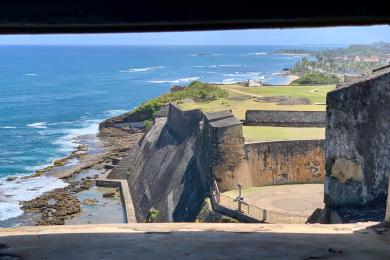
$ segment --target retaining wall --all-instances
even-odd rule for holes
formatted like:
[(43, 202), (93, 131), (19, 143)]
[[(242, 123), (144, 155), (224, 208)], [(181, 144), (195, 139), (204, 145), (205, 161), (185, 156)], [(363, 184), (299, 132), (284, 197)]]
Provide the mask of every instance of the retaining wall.
[(248, 167), (248, 173), (250, 173), (251, 180), (250, 186), (258, 186), (284, 184), (303, 183), (322, 183), (325, 172), (324, 140), (298, 140), (294, 141), (288, 141), (268, 142), (245, 144), (246, 155), (246, 159)]
[(280, 111), (258, 110), (247, 110), (245, 116), (245, 124), (248, 125), (270, 126), (274, 126), (305, 127), (325, 127), (326, 123), (326, 113), (321, 111)]

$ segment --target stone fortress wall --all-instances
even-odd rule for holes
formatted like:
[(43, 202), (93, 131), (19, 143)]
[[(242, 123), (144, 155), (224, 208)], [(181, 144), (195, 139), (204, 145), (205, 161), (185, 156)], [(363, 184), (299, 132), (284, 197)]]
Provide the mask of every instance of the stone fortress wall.
[(248, 125), (271, 126), (292, 127), (325, 127), (326, 123), (326, 113), (321, 111), (286, 111), (264, 110), (247, 110), (245, 116), (245, 124)]
[[(375, 71), (373, 75), (355, 82), (329, 93), (327, 97), (327, 119), (325, 148), (326, 160), (325, 193), (325, 200), (326, 206), (332, 216), (337, 215), (338, 221), (347, 221), (357, 215), (373, 215), (384, 214), (385, 203), (388, 190), (388, 181), (390, 173), (390, 122), (389, 118), (390, 104), (390, 67)], [(329, 222), (336, 222), (335, 217)]]
[(160, 213), (157, 221), (193, 221), (202, 204), (205, 197), (210, 196), (212, 184), (215, 178), (221, 191), (236, 189), (238, 183), (248, 186), (295, 183), (322, 183), (324, 168), (323, 140), (313, 140), (257, 143), (245, 144), (242, 130), (242, 122), (235, 117), (228, 111), (204, 113), (199, 110), (183, 111), (170, 103), (168, 117), (158, 117), (154, 125), (145, 136), (142, 142), (138, 153), (127, 176), (130, 189), (138, 222), (143, 222), (147, 217), (149, 211), (152, 207), (158, 209)]
[[(214, 145), (213, 163), (212, 173), (218, 184), (220, 191), (236, 189), (239, 182), (244, 186), (257, 186), (302, 183), (322, 183), (324, 174), (324, 140), (300, 140), (269, 142), (245, 143), (242, 131), (242, 124), (226, 125), (217, 125), (211, 121), (210, 126), (213, 132), (219, 131), (220, 135), (213, 139)], [(235, 116), (230, 113), (231, 118)]]
[[(245, 186), (255, 186), (291, 183), (321, 183), (324, 178), (325, 206), (322, 216), (325, 222), (382, 221), (385, 214), (386, 195), (388, 197), (390, 170), (390, 128), (389, 124), (390, 98), (390, 67), (374, 71), (372, 76), (361, 79), (329, 93), (327, 97), (326, 128), (326, 139), (274, 142), (245, 143), (242, 132), (242, 123), (228, 111), (209, 113), (203, 113), (199, 110), (183, 111), (173, 105), (169, 105), (166, 113), (162, 113), (143, 140), (135, 160), (130, 162), (132, 170), (126, 171), (138, 221), (143, 223), (152, 207), (156, 208), (161, 212), (157, 221), (193, 221), (202, 205), (204, 198), (211, 196), (215, 182), (221, 191), (235, 189), (240, 182)], [(106, 124), (116, 125), (128, 120), (133, 115), (128, 115)], [(281, 123), (287, 114), (283, 111), (277, 122)], [(247, 112), (252, 115), (268, 115), (262, 112)], [(389, 212), (386, 221), (390, 221)]]

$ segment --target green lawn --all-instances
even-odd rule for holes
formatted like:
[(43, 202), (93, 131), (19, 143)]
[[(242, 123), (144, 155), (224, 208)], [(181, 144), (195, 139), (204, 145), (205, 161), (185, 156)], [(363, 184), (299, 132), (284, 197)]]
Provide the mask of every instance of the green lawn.
[[(229, 91), (229, 98), (218, 99), (210, 102), (194, 103), (186, 103), (178, 105), (183, 109), (187, 110), (194, 109), (200, 109), (206, 112), (216, 111), (229, 109), (232, 110), (233, 114), (240, 119), (244, 119), (246, 110), (278, 110), (301, 111), (326, 111), (326, 93), (334, 89), (336, 86), (288, 86), (256, 87), (242, 87), (238, 85), (217, 85)], [(252, 94), (263, 97), (270, 96), (288, 96), (291, 98), (307, 98), (314, 103), (310, 105), (279, 105), (274, 102), (255, 102), (256, 97), (248, 96)], [(247, 93), (247, 99), (243, 100), (234, 100), (238, 97), (246, 97), (245, 93)], [(236, 91), (244, 92), (244, 94), (235, 92)]]
[(237, 90), (248, 93), (249, 94), (253, 94), (263, 96), (279, 96), (286, 95), (292, 98), (306, 98), (310, 100), (314, 103), (321, 104), (326, 104), (326, 94), (330, 91), (335, 90), (335, 85), (311, 86), (274, 86), (252, 87), (244, 87), (237, 85), (217, 85), (222, 88)]
[(325, 128), (312, 128), (308, 127), (303, 128), (293, 127), (279, 127), (257, 126), (243, 126), (243, 133), (246, 142), (261, 141), (267, 141), (290, 140), (298, 140), (325, 139)]

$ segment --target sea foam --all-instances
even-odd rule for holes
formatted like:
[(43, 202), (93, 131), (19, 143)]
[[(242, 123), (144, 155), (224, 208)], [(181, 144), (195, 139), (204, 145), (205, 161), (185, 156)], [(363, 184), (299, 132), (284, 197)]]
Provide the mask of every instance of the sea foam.
[(153, 67), (136, 68), (133, 68), (125, 70), (118, 71), (122, 73), (128, 72), (132, 73), (133, 72), (143, 72), (152, 70), (157, 69), (162, 69), (166, 67), (163, 66), (155, 66)]
[(266, 55), (269, 53), (265, 52), (253, 52), (251, 53), (244, 54), (242, 55), (248, 56), (252, 56), (252, 55), (256, 56), (261, 55)]
[(94, 134), (98, 133), (99, 126), (99, 122), (101, 122), (101, 120), (86, 120), (83, 124), (83, 128), (67, 129), (63, 130), (64, 136), (60, 137), (52, 143), (56, 145), (60, 148), (57, 149), (62, 152), (70, 152), (76, 149), (79, 144), (80, 146), (80, 144), (76, 138), (83, 135), (87, 135)]
[(23, 213), (19, 204), (20, 201), (27, 201), (38, 197), (44, 193), (58, 188), (62, 188), (68, 185), (60, 179), (54, 177), (42, 176), (37, 177), (22, 179), (20, 178), (14, 181), (6, 181), (5, 178), (0, 179), (1, 190), (0, 193), (0, 221), (19, 216)]
[(47, 128), (47, 126), (46, 122), (35, 122), (37, 123), (32, 123), (27, 125), (28, 127), (35, 128)]
[(194, 81), (200, 79), (200, 77), (187, 77), (189, 78), (184, 78), (173, 80), (152, 80), (147, 82), (160, 84), (163, 83), (172, 83), (176, 84), (189, 82)]

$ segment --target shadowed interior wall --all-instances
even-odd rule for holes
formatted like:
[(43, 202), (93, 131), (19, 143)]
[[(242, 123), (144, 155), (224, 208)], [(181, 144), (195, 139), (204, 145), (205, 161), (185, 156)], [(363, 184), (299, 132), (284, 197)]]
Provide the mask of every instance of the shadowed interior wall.
[(390, 122), (389, 118), (390, 108), (390, 69), (386, 68), (376, 72), (371, 76), (329, 93), (327, 97), (327, 120), (325, 149), (326, 155), (325, 202), (328, 207), (339, 208), (354, 206), (360, 207), (364, 206), (371, 207), (379, 205), (384, 207), (388, 189), (388, 182), (390, 171)]

